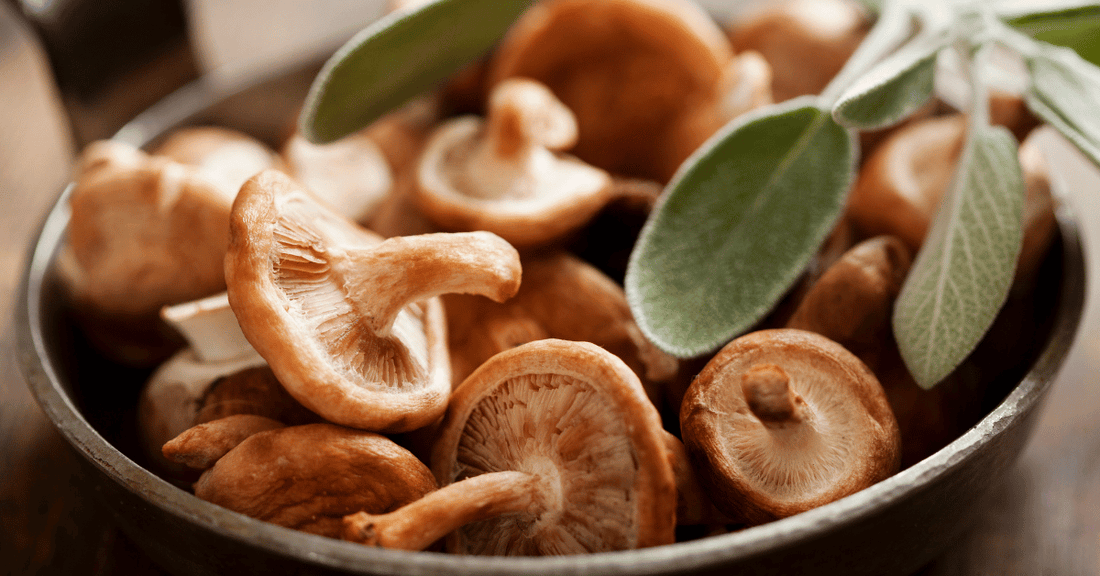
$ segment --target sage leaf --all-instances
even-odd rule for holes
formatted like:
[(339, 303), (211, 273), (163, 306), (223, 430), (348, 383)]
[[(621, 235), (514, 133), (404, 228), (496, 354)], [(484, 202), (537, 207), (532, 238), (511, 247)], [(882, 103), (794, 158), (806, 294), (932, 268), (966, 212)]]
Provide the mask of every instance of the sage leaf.
[(624, 287), (634, 315), (644, 334), (661, 349), (680, 357), (692, 357), (717, 348), (762, 318), (791, 286), (839, 217), (854, 174), (856, 146), (852, 133), (842, 127), (811, 97), (805, 97), (740, 116), (706, 143), (682, 166), (644, 227), (628, 264)]
[(1093, 27), (1100, 24), (1100, 4), (1093, 2), (1084, 2), (1072, 0), (1059, 3), (1043, 2), (1038, 9), (1033, 0), (1026, 2), (1015, 2), (1003, 3), (997, 7), (997, 14), (1009, 25), (1030, 36), (1054, 32), (1068, 32), (1078, 30), (1084, 27)]
[(393, 12), (364, 29), (335, 53), (326, 63), (312, 85), (299, 120), (301, 132), (314, 143), (332, 142), (363, 128), (385, 113), (437, 84), (490, 49), (533, 0), (436, 0), (414, 10)]
[(946, 32), (931, 36), (920, 36), (872, 68), (843, 93), (833, 110), (834, 117), (841, 125), (861, 130), (873, 130), (894, 125), (910, 115), (930, 98), (933, 92), (936, 59), (939, 52), (949, 44), (951, 38)]
[(1021, 224), (1024, 189), (1015, 138), (1004, 128), (972, 124), (951, 187), (947, 192), (899, 295), (893, 317), (894, 333), (905, 363), (919, 385), (926, 389), (933, 387), (961, 363), (980, 341), (1007, 298), (1022, 240)]
[(1045, 45), (1041, 45), (1041, 49), (1026, 58), (1031, 74), (1031, 85), (1026, 98), (1029, 108), (1038, 116), (1052, 125), (1072, 142), (1095, 163), (1100, 165), (1100, 76), (1100, 69), (1087, 62), (1070, 49)]
[(1086, 60), (1094, 64), (1100, 64), (1100, 42), (1096, 41), (1100, 33), (1100, 4), (1093, 2), (1076, 2), (1071, 0), (1043, 10), (1036, 10), (1033, 1), (1014, 10), (1002, 8), (998, 11), (1008, 24), (1017, 30), (1037, 40), (1073, 49)]

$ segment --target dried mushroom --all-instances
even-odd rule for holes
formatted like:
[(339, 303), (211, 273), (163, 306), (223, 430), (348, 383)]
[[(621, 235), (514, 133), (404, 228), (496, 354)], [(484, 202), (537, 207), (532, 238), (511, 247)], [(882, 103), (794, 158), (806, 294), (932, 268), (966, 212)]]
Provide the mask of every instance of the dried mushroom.
[(899, 468), (900, 443), (898, 427), (879, 382), (861, 361), (838, 344), (822, 336), (800, 330), (782, 329), (753, 332), (729, 343), (709, 363), (690, 386), (681, 408), (681, 424), (685, 446), (703, 483), (717, 506), (727, 514), (752, 525), (796, 514), (859, 491), (893, 474)]
[(495, 233), (519, 248), (540, 246), (560, 238), (584, 225), (610, 198), (611, 179), (606, 172), (556, 152), (572, 145), (577, 138), (577, 126), (573, 116), (544, 86), (530, 80), (512, 79), (497, 86), (491, 96), (487, 118), (461, 117), (445, 123), (435, 132), (424, 150), (417, 171), (416, 203), (426, 215), (443, 228), (462, 231), (485, 230)]
[(674, 542), (676, 489), (659, 418), (632, 371), (614, 356), (592, 344), (542, 339), (493, 356), (455, 391), (433, 453), (433, 471), (443, 487), (414, 504), (385, 515), (356, 514), (346, 518), (345, 538), (388, 547), (420, 549), (446, 534), (448, 551), (463, 554), (494, 555), (557, 555), (622, 550)]
[(364, 130), (334, 143), (321, 145), (313, 144), (298, 132), (283, 146), (282, 154), (290, 174), (339, 213), (356, 222), (366, 222), (374, 215), (381, 204), (393, 190), (393, 177), (387, 160), (380, 148)]
[(940, 449), (957, 436), (958, 428), (950, 381), (930, 390), (922, 389), (911, 376), (901, 357), (893, 336), (891, 320), (894, 304), (912, 261), (911, 251), (902, 240), (892, 236), (880, 236), (858, 243), (831, 265), (809, 289), (789, 321), (787, 327), (816, 332), (840, 344), (857, 356), (873, 371), (882, 386), (898, 424), (902, 442), (901, 465), (907, 467)]
[(225, 264), (229, 301), (245, 335), (289, 392), (305, 406), (334, 423), (378, 431), (401, 432), (425, 426), (443, 414), (451, 385), (443, 311), (436, 295), (453, 292), (476, 293), (501, 301), (517, 291), (521, 275), (518, 254), (510, 245), (491, 233), (439, 234), (392, 238), (386, 241), (328, 209), (288, 177), (276, 171), (267, 171), (246, 182), (234, 204), (230, 248)]
[(222, 264), (228, 243), (229, 213), (233, 197), (191, 168), (165, 158), (149, 156), (127, 144), (114, 141), (99, 141), (88, 146), (82, 154), (69, 202), (72, 211), (67, 243), (58, 261), (65, 285), (90, 338), (110, 356), (125, 363), (146, 365), (160, 361), (180, 344), (160, 322), (158, 315), (163, 306), (194, 300), (225, 290)]
[(683, 160), (682, 144), (671, 156), (667, 144), (684, 139), (676, 133), (683, 128), (683, 119), (715, 102), (733, 55), (729, 42), (710, 16), (695, 3), (683, 0), (544, 0), (534, 5), (515, 23), (498, 48), (489, 72), (490, 86), (510, 77), (532, 78), (546, 84), (577, 117), (580, 137), (574, 152), (579, 158), (613, 173), (666, 181)]
[(516, 295), (506, 302), (497, 303), (475, 296), (450, 295), (443, 298), (448, 315), (449, 339), (455, 383), (461, 382), (476, 368), (495, 354), (527, 342), (545, 338), (591, 342), (618, 356), (639, 376), (651, 398), (656, 400), (662, 397), (660, 386), (675, 376), (678, 365), (676, 360), (653, 346), (642, 334), (634, 321), (623, 289), (600, 271), (576, 257), (564, 252), (528, 257), (523, 260), (524, 281)]
[[(889, 234), (898, 236), (914, 251), (919, 249), (942, 198), (950, 184), (965, 140), (967, 120), (963, 114), (953, 114), (913, 122), (899, 129), (882, 143), (861, 169), (848, 202), (848, 213), (854, 224), (862, 233), (870, 235)], [(1050, 192), (1049, 175), (1038, 144), (1030, 138), (1020, 146), (1019, 157), (1027, 194), (1024, 203), (1023, 246), (1018, 265), (1018, 279), (1025, 281), (1032, 277), (1054, 234), (1054, 204)]]
[(211, 126), (182, 128), (172, 132), (166, 140), (152, 151), (152, 155), (168, 157), (183, 164), (194, 166), (202, 175), (218, 185), (231, 196), (235, 195), (246, 180), (265, 169), (282, 168), (283, 163), (278, 154), (265, 144), (244, 133), (226, 128)]
[(856, 2), (849, 0), (785, 0), (780, 2), (760, 3), (755, 13), (747, 13), (730, 25), (727, 32), (734, 48), (739, 52), (749, 50), (759, 52), (771, 66), (773, 74), (773, 90), (776, 101), (781, 102), (800, 95), (818, 94), (840, 70), (870, 29), (871, 22), (863, 8)]
[(807, 291), (787, 323), (787, 327), (811, 331), (823, 335), (840, 344), (857, 356), (874, 370), (880, 354), (892, 345), (891, 320), (894, 302), (908, 273), (912, 259), (911, 251), (899, 238), (891, 236), (879, 236), (859, 243), (844, 253), (826, 269)]
[(214, 421), (188, 431), (165, 449), (178, 460), (209, 466), (194, 486), (195, 495), (202, 499), (251, 517), (290, 528), (331, 537), (340, 537), (344, 516), (361, 510), (388, 511), (417, 500), (437, 487), (429, 469), (413, 455), (384, 436), (327, 423), (282, 427), (269, 423), (270, 429), (257, 417), (238, 417)]

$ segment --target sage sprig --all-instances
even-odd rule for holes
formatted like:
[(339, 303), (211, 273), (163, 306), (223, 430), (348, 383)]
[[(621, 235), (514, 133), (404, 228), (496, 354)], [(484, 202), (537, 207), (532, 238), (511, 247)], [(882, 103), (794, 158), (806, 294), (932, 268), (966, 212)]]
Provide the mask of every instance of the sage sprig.
[[(944, 50), (957, 50), (968, 74), (973, 101), (967, 138), (954, 177), (895, 307), (894, 331), (905, 362), (919, 385), (932, 387), (958, 366), (980, 341), (1007, 298), (1021, 241), (1021, 214), (1024, 190), (1015, 141), (1006, 129), (989, 125), (983, 54), (994, 44), (1013, 48), (1026, 58), (1033, 80), (1026, 98), (1029, 106), (1100, 164), (1100, 103), (1089, 94), (1100, 94), (1100, 72), (1069, 50), (1052, 47), (1006, 27), (987, 6), (977, 3), (887, 1), (866, 43), (881, 46), (902, 39), (898, 22), (915, 17), (917, 33), (898, 49), (876, 61), (847, 67), (823, 93), (819, 105), (830, 107), (837, 124), (852, 129), (878, 129), (902, 122), (933, 95), (937, 61)], [(777, 196), (804, 197), (807, 191), (796, 183), (815, 167), (813, 160), (837, 152), (770, 146), (766, 152), (775, 156), (757, 160), (767, 173), (781, 165), (787, 176), (758, 196), (740, 189), (751, 180), (728, 175), (725, 192), (713, 179), (686, 177), (675, 180), (639, 240), (628, 269), (627, 288), (635, 315), (646, 334), (666, 351), (683, 356), (720, 345), (724, 338), (758, 321), (788, 287), (791, 276), (774, 273), (806, 258), (806, 251), (761, 251), (748, 242), (744, 251), (729, 249), (715, 239), (716, 230), (726, 230), (730, 244), (745, 242), (738, 237), (747, 210), (726, 204), (734, 197), (758, 210), (753, 221), (774, 221), (779, 216), (767, 210), (793, 210)], [(725, 131), (685, 164), (681, 174), (718, 174), (743, 167), (737, 157), (748, 153), (729, 144), (741, 138), (740, 130), (787, 112), (778, 106)], [(855, 175), (832, 179), (812, 195), (822, 204), (789, 213), (814, 213), (824, 221)], [(1047, 10), (1028, 19), (1059, 26), (1092, 14), (1092, 7), (1075, 6), (1072, 10)], [(708, 223), (691, 230), (681, 216), (708, 214)], [(761, 287), (758, 278), (766, 277), (775, 284)], [(861, 48), (852, 59), (874, 52)], [(705, 294), (701, 305), (688, 302)], [(731, 272), (752, 270), (748, 277)], [(679, 264), (694, 261), (694, 270)]]

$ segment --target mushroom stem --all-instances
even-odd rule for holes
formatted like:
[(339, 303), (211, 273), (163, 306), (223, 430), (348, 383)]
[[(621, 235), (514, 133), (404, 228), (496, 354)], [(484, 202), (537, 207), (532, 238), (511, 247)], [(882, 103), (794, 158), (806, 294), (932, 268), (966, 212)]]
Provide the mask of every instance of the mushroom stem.
[(237, 320), (229, 304), (227, 294), (224, 292), (214, 296), (162, 308), (160, 317), (182, 334), (201, 362), (208, 363), (220, 362), (257, 354), (241, 331)]
[(363, 295), (354, 302), (368, 326), (378, 335), (388, 335), (399, 312), (408, 304), (444, 294), (455, 293), (479, 294), (501, 303), (515, 294), (520, 284), (520, 269), (518, 252), (500, 237), (488, 232), (444, 233), (392, 238), (334, 264), (349, 286), (352, 294)]
[(538, 497), (542, 481), (539, 476), (513, 471), (484, 473), (450, 484), (392, 512), (378, 515), (360, 512), (344, 517), (343, 539), (373, 546), (414, 551), (422, 550), (449, 533), (469, 523), (496, 517), (504, 514), (524, 512), (538, 514), (543, 508)]
[(574, 145), (578, 136), (576, 120), (572, 112), (554, 96), (548, 88), (534, 81), (521, 79), (511, 79), (503, 82), (494, 90), (490, 100), (486, 126), (485, 150), (503, 158), (518, 158), (531, 154), (534, 148), (544, 148), (550, 150), (562, 150)]
[(802, 419), (800, 405), (805, 402), (790, 387), (790, 376), (780, 366), (773, 364), (757, 364), (742, 374), (742, 389), (750, 410), (767, 428), (781, 428), (787, 425), (800, 423)]

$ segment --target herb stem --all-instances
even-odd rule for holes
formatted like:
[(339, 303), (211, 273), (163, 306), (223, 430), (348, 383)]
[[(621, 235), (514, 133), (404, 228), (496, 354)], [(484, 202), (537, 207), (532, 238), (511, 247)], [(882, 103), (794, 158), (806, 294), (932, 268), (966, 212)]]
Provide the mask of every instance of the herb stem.
[(836, 103), (847, 88), (874, 65), (897, 49), (915, 30), (913, 14), (906, 0), (886, 0), (878, 19), (867, 36), (841, 70), (825, 88), (819, 96), (819, 103), (823, 109), (831, 109)]

